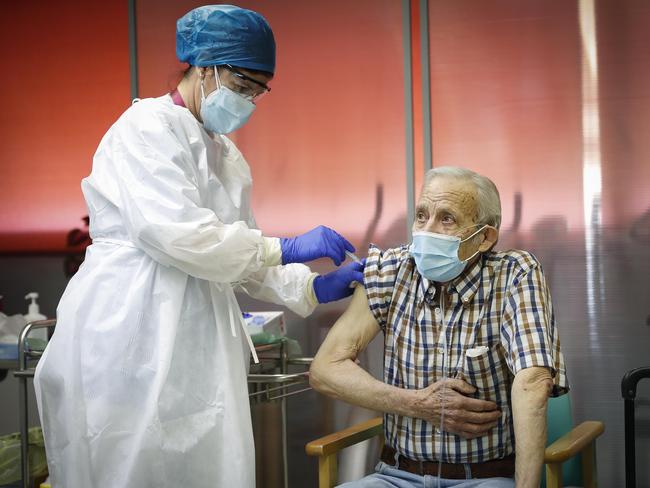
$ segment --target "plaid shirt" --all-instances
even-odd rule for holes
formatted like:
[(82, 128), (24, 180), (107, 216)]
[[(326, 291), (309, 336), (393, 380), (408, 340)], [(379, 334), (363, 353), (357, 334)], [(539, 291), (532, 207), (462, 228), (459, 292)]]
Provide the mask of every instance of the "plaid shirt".
[[(553, 396), (561, 395), (568, 390), (564, 361), (556, 328), (550, 295), (539, 263), (534, 256), (524, 251), (488, 252), (443, 289), (444, 303), (437, 297), (435, 285), (419, 274), (406, 246), (382, 251), (371, 245), (364, 272), (364, 281), (370, 308), (384, 333), (384, 382), (400, 388), (421, 389), (443, 378), (443, 333), (448, 339), (447, 376), (461, 378), (478, 388), (473, 397), (496, 402), (503, 415), (496, 426), (487, 435), (473, 439), (466, 439), (450, 433), (440, 432), (439, 427), (420, 419), (391, 414), (384, 415), (384, 432), (387, 444), (406, 457), (416, 460), (438, 460), (441, 456), (443, 462), (458, 463), (480, 462), (504, 457), (514, 452), (514, 431), (510, 394), (513, 378), (518, 371), (533, 366), (549, 367), (554, 380)], [(481, 348), (483, 353), (473, 357)]]

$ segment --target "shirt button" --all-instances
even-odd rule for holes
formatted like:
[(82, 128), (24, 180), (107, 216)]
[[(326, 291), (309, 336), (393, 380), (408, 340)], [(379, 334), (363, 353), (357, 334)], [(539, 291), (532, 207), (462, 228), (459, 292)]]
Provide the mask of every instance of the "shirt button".
[(436, 317), (440, 317), (441, 313), (441, 311), (439, 307), (436, 307), (434, 311)]

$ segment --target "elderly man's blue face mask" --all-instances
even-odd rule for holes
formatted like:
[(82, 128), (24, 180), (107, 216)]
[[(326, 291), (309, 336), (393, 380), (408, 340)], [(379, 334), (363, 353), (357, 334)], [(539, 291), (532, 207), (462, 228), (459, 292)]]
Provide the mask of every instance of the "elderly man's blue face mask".
[(470, 239), (488, 226), (484, 225), (465, 239), (456, 236), (420, 231), (413, 231), (413, 240), (409, 250), (415, 261), (417, 269), (422, 276), (434, 282), (448, 282), (461, 274), (467, 263), (478, 254), (479, 250), (465, 260), (461, 261), (458, 255), (460, 244)]

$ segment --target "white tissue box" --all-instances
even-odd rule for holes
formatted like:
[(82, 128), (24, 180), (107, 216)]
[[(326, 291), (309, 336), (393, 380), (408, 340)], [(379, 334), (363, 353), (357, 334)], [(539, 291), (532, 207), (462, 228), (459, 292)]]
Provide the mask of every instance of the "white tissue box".
[(284, 312), (278, 311), (270, 311), (266, 312), (254, 312), (244, 313), (244, 320), (247, 326), (248, 331), (255, 343), (256, 336), (269, 339), (273, 338), (278, 339), (285, 336), (286, 330), (284, 316)]

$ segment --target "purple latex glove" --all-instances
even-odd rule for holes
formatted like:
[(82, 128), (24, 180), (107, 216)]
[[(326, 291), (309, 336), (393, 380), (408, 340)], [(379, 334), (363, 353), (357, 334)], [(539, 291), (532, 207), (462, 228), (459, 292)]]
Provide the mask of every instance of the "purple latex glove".
[(291, 238), (280, 238), (282, 257), (282, 264), (297, 263), (302, 263), (325, 257), (330, 257), (337, 266), (346, 259), (345, 251), (354, 252), (355, 249), (352, 244), (335, 231), (325, 226), (319, 226), (304, 234)]
[(355, 281), (363, 284), (363, 270), (365, 266), (365, 257), (360, 263), (353, 262), (323, 276), (317, 276), (313, 282), (314, 292), (319, 303), (325, 303), (338, 300), (349, 296), (353, 293), (353, 289), (350, 285)]

